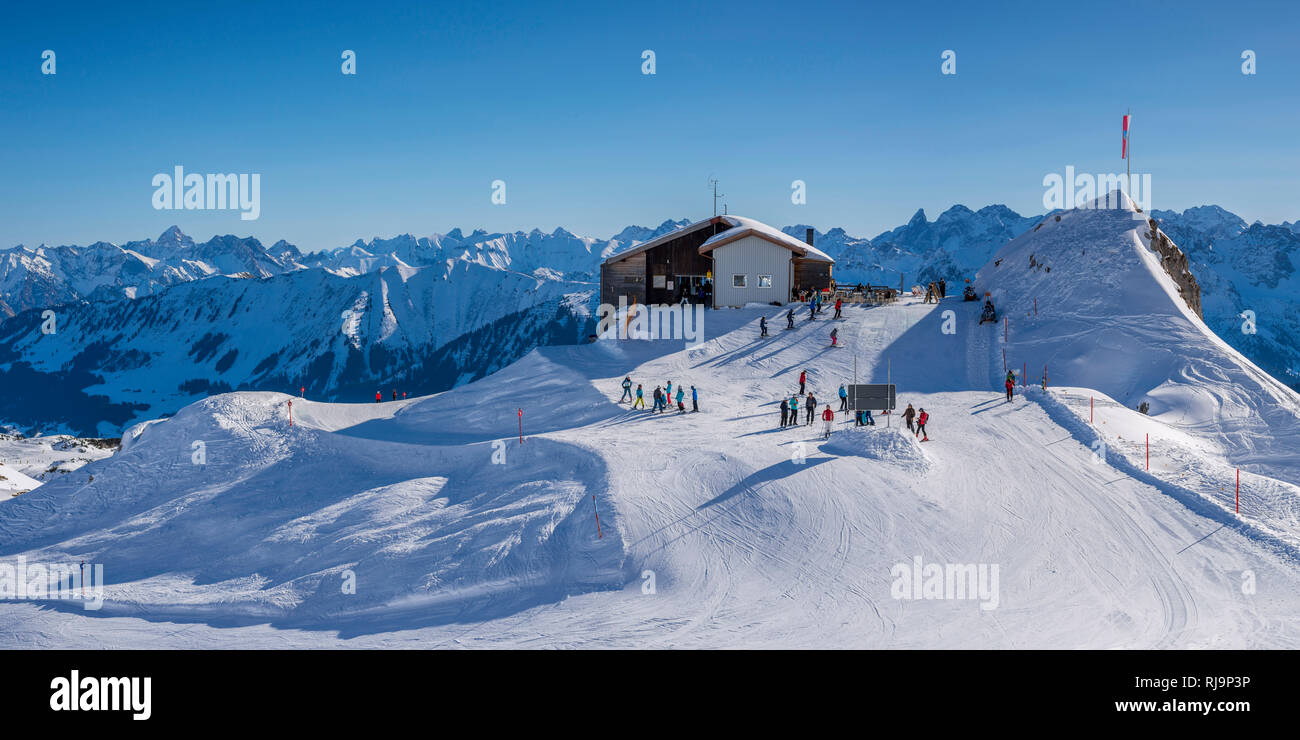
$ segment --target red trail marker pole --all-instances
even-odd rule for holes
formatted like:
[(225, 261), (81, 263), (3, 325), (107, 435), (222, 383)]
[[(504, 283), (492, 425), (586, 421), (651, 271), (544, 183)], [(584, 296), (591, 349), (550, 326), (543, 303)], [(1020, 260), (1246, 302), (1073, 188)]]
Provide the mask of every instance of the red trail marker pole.
[(1237, 468), (1236, 475), (1237, 480), (1236, 485), (1236, 511), (1239, 515), (1240, 506), (1239, 508), (1240, 488), (1240, 470)]
[(598, 531), (598, 538), (603, 538), (603, 534), (601, 530), (599, 519), (598, 511), (596, 507), (596, 497), (593, 493), (592, 497), (593, 501), (593, 509), (595, 513), (596, 520)]
[(519, 425), (519, 433), (520, 443), (522, 444), (523, 440), (522, 435), (522, 408), (518, 409)]
[(292, 400), (287, 401), (289, 421), (289, 426), (293, 427), (292, 412)]

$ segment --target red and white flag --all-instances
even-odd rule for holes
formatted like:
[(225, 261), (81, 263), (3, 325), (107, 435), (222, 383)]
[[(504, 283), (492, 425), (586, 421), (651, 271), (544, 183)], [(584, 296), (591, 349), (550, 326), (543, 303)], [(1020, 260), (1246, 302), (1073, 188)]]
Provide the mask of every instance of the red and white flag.
[(1126, 114), (1123, 117), (1123, 126), (1122, 159), (1127, 159), (1128, 149), (1128, 143), (1130, 119), (1130, 115)]

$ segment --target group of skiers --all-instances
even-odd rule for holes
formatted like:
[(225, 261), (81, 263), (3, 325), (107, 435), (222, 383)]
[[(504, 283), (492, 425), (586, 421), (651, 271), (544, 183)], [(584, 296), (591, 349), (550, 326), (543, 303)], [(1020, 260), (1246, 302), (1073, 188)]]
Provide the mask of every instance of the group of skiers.
[[(674, 398), (673, 381), (668, 381), (665, 388), (657, 385), (653, 391), (651, 413), (663, 413), (670, 409), (675, 401), (679, 413), (685, 413), (685, 388), (679, 384)], [(633, 381), (626, 375), (621, 385), (623, 394), (618, 403), (629, 401), (633, 409), (638, 408), (645, 409), (644, 391), (641, 384), (636, 384), (633, 393)], [(692, 412), (699, 412), (698, 391), (693, 384), (690, 388), (690, 397), (692, 404)]]
[(903, 416), (908, 430), (914, 433), (914, 436), (921, 437), (921, 441), (929, 441), (925, 426), (929, 419), (929, 415), (924, 408), (920, 408), (918, 413), (909, 402)]
[[(377, 390), (375, 396), (375, 402), (379, 403), (383, 401), (382, 391)], [(392, 392), (391, 400), (395, 401), (398, 400), (398, 392), (394, 389)], [(401, 394), (401, 399), (407, 399), (407, 392), (404, 390)]]
[[(808, 379), (807, 370), (801, 370), (799, 378), (799, 391), (788, 398), (782, 398), (780, 405), (780, 428), (800, 425), (799, 417), (800, 397), (806, 397), (802, 404), (806, 412), (806, 420), (802, 425), (811, 425), (816, 418), (818, 402), (814, 393), (807, 389)], [(835, 411), (827, 403), (820, 415), (825, 424), (824, 437), (829, 438), (832, 431)], [(847, 389), (841, 384), (837, 390), (841, 402), (840, 411), (848, 411)], [(863, 422), (859, 414), (859, 426)]]
[[(823, 305), (818, 297), (818, 293), (814, 292), (809, 302), (809, 320), (813, 320), (823, 311)], [(795, 322), (794, 307), (789, 307), (786, 313), (787, 324), (786, 329), (790, 330), (795, 328)], [(834, 320), (842, 320), (842, 308), (843, 302), (841, 298), (837, 298), (834, 303)], [(767, 317), (763, 315), (760, 319), (760, 338), (768, 337)], [(838, 329), (833, 327), (830, 333), (831, 347), (838, 347)]]

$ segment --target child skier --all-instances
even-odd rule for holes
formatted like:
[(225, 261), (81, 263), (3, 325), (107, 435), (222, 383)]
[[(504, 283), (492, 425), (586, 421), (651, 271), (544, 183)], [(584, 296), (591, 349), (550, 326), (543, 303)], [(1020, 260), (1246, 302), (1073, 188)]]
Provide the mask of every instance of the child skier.
[(833, 328), (830, 333), (831, 344), (832, 348), (837, 346), (837, 328)]
[(834, 413), (828, 403), (822, 413), (822, 417), (825, 423), (824, 439), (829, 439), (832, 429), (834, 418)]
[(766, 317), (760, 317), (760, 337), (767, 337), (768, 335)]
[(683, 388), (679, 385), (676, 395), (676, 401), (679, 413), (684, 413), (685, 409), (683, 401), (684, 397), (684, 392)]
[(631, 408), (636, 408), (638, 407), (644, 410), (644, 401), (642, 385), (638, 383), (635, 394), (636, 398)]
[(790, 308), (787, 313), (787, 329), (794, 329), (794, 313), (793, 308)]

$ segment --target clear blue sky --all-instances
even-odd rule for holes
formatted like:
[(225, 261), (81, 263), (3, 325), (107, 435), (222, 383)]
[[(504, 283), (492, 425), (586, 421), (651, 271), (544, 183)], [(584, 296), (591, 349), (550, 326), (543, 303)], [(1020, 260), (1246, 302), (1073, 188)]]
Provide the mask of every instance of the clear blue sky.
[[(1295, 2), (1167, 2), (999, 3), (631, 2), (419, 3), (390, 7), (352, 0), (344, 3), (141, 3), (129, 10), (112, 3), (10, 3), (0, 31), (0, 246), (117, 241), (155, 236), (172, 222), (202, 240), (218, 232), (288, 240), (310, 251), (365, 238), (481, 227), (496, 231), (563, 226), (579, 234), (606, 237), (625, 225), (710, 215), (709, 176), (718, 177), (730, 210), (778, 225), (807, 223), (869, 237), (904, 222), (922, 206), (931, 217), (951, 205), (1003, 203), (1024, 214), (1042, 212), (1043, 176), (1072, 165), (1084, 172), (1120, 172), (1120, 116), (1133, 108), (1135, 169), (1153, 174), (1154, 207), (1180, 209), (1209, 202), (1269, 223), (1300, 218), (1300, 13)], [(241, 222), (237, 212), (155, 211), (151, 178), (180, 164), (189, 172), (260, 172), (261, 219)], [(357, 51), (358, 75), (340, 74), (342, 50)], [(939, 74), (944, 49), (957, 52), (957, 75)], [(490, 183), (507, 182), (507, 205), (490, 204)], [(1241, 75), (1241, 52), (1257, 53), (1258, 75)], [(790, 182), (807, 182), (807, 205), (791, 204)], [(45, 48), (57, 53), (57, 75), (39, 73)], [(656, 51), (657, 75), (641, 75), (643, 49)]]

